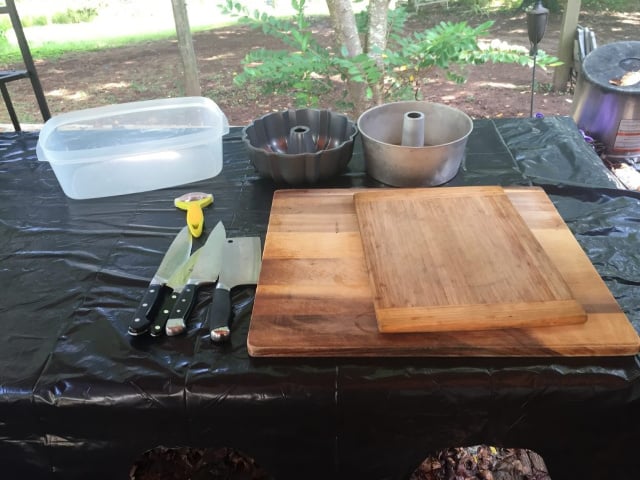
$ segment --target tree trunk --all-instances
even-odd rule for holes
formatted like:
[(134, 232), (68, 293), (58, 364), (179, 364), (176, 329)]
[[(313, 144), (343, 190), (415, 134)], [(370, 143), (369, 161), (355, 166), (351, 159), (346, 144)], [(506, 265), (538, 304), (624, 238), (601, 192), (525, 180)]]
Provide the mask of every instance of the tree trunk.
[(349, 57), (355, 57), (363, 52), (362, 45), (358, 33), (354, 14), (350, 0), (327, 0), (327, 4), (336, 35), (337, 44), (346, 46)]
[[(367, 49), (367, 53), (376, 60), (377, 65), (381, 72), (385, 71), (382, 57), (382, 53), (386, 48), (388, 33), (387, 11), (389, 6), (390, 0), (370, 0), (368, 14), (369, 12), (369, 23)], [(375, 104), (383, 104), (384, 98), (382, 86), (378, 84), (373, 89)]]
[[(350, 0), (326, 0), (331, 19), (336, 37), (336, 42), (339, 52), (345, 46), (348, 57), (354, 57), (363, 53), (362, 45), (357, 28), (355, 17)], [(367, 109), (368, 104), (366, 96), (366, 84), (359, 82), (354, 82), (350, 81), (348, 84), (348, 92), (354, 106), (355, 114), (358, 115)]]
[(185, 0), (172, 0), (172, 4), (179, 49), (184, 71), (184, 87), (186, 96), (201, 96), (201, 91), (197, 63), (188, 17)]

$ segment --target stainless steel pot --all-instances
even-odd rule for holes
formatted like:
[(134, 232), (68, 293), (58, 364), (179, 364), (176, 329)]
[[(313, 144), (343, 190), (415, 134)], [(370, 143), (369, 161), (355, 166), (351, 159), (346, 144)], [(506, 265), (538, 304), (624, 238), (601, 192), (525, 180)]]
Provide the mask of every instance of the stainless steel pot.
[(586, 56), (582, 65), (582, 72), (579, 76), (574, 97), (573, 117), (577, 125), (588, 134), (605, 145), (605, 155), (612, 158), (633, 158), (640, 157), (640, 83), (626, 86), (615, 85), (609, 82), (620, 78), (626, 73), (640, 70), (640, 41), (628, 41), (609, 44), (598, 47)]

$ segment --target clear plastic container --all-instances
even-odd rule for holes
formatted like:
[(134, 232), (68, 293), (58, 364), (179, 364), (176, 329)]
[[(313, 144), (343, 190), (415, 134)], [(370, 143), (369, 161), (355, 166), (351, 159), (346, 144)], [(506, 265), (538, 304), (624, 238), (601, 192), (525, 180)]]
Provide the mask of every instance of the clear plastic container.
[(222, 136), (229, 131), (227, 118), (214, 101), (204, 97), (183, 97), (135, 102), (88, 109), (57, 115), (48, 120), (39, 134), (36, 150), (38, 160), (49, 162), (65, 194), (72, 199), (88, 199), (135, 193), (185, 184), (217, 176), (222, 170)]

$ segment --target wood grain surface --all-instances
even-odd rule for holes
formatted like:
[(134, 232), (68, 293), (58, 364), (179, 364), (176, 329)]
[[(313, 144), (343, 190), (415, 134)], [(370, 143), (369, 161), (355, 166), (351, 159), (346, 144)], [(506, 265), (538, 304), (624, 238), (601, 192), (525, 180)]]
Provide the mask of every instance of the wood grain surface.
[(379, 330), (385, 333), (473, 330), (500, 328), (546, 326), (586, 322), (586, 312), (575, 299), (559, 271), (551, 261), (501, 187), (495, 186), (432, 189), (381, 189), (353, 194), (369, 276)]
[(640, 351), (640, 338), (543, 190), (535, 188), (508, 188), (505, 192), (551, 260), (560, 271), (573, 296), (588, 314), (586, 323), (571, 325), (457, 332), (405, 333), (381, 333), (378, 329), (353, 194), (365, 189), (336, 189), (282, 190), (275, 193), (264, 247), (262, 267), (247, 342), (249, 354), (259, 357), (360, 357), (377, 356), (400, 357), (423, 356), (564, 356), (633, 355)]

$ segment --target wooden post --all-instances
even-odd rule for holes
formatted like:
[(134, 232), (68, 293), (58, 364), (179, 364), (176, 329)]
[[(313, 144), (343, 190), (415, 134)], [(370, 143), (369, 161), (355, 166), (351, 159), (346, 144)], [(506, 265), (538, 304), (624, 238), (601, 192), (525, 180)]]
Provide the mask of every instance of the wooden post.
[(557, 57), (564, 63), (555, 68), (553, 79), (553, 91), (562, 91), (565, 89), (570, 76), (570, 72), (573, 65), (573, 61), (574, 41), (578, 23), (578, 19), (581, 5), (581, 0), (568, 0), (563, 15)]
[(180, 54), (184, 70), (185, 96), (201, 96), (201, 87), (199, 81), (199, 77), (196, 57), (192, 39), (185, 0), (172, 0), (173, 11)]

